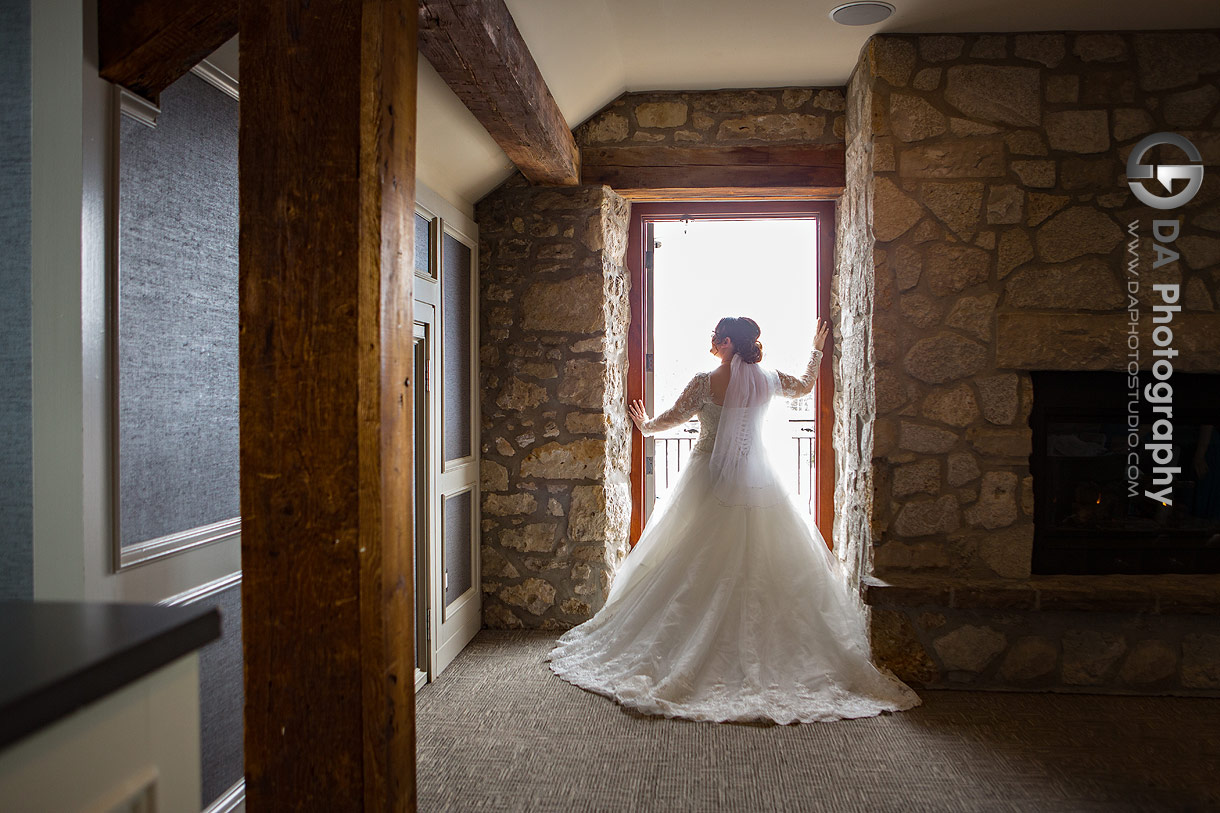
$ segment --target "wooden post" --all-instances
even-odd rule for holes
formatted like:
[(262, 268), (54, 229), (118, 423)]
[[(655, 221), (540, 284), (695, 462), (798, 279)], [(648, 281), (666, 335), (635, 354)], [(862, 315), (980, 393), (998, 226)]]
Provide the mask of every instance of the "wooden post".
[(417, 5), (399, 0), (241, 0), (240, 249), (240, 390), (246, 793), (250, 810), (411, 810), (415, 805), (413, 598), (411, 565), (412, 303)]

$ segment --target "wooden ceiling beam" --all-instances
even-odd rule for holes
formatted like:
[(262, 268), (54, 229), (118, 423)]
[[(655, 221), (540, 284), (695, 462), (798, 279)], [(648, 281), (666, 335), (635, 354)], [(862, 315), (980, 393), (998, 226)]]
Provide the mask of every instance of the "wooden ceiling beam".
[(582, 184), (606, 184), (632, 201), (724, 198), (755, 199), (832, 198), (842, 194), (845, 183), (845, 151), (843, 145), (826, 145), (771, 145), (726, 147), (634, 145), (623, 147), (586, 147), (582, 155)]
[(238, 0), (98, 0), (98, 37), (99, 75), (156, 103), (161, 92), (238, 32)]
[(560, 186), (576, 185), (579, 181), (580, 154), (568, 126), (503, 0), (419, 0), (419, 49), (527, 179), (536, 184)]

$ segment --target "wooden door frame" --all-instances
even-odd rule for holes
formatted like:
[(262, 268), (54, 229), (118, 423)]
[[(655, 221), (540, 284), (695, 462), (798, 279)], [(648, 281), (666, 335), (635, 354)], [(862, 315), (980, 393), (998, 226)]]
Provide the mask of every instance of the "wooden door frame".
[[(818, 264), (816, 285), (819, 315), (830, 321), (830, 294), (835, 243), (836, 202), (833, 198), (812, 200), (743, 200), (644, 202), (632, 202), (626, 261), (630, 273), (627, 392), (628, 402), (644, 398), (645, 371), (644, 367), (646, 326), (644, 303), (651, 294), (644, 271), (645, 249), (643, 238), (645, 221), (671, 221), (684, 219), (716, 220), (787, 218), (819, 219), (826, 226), (819, 231)], [(815, 413), (817, 421), (814, 507), (815, 521), (828, 546), (833, 549), (834, 487), (834, 454), (831, 429), (834, 425), (832, 356), (835, 336), (832, 332), (827, 338), (815, 392)], [(634, 546), (642, 533), (645, 486), (643, 468), (644, 436), (633, 428), (632, 439), (630, 545)]]

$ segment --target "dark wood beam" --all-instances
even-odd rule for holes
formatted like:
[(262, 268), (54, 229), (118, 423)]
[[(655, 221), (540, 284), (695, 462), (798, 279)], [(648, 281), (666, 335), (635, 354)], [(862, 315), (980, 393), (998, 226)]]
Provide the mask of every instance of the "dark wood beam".
[(628, 199), (638, 201), (696, 199), (815, 199), (841, 196), (845, 183), (845, 151), (843, 145), (775, 145), (729, 147), (632, 145), (624, 147), (586, 147), (582, 155), (582, 184), (606, 184)]
[(98, 35), (99, 75), (155, 102), (161, 91), (238, 33), (238, 0), (98, 0)]
[(412, 533), (412, 306), (417, 19), (415, 6), (402, 0), (242, 0), (240, 168), (240, 394), (246, 793), (251, 810), (410, 810), (415, 808), (415, 776)]
[(578, 184), (580, 156), (569, 128), (503, 0), (419, 0), (419, 49), (529, 181), (538, 184), (563, 186)]

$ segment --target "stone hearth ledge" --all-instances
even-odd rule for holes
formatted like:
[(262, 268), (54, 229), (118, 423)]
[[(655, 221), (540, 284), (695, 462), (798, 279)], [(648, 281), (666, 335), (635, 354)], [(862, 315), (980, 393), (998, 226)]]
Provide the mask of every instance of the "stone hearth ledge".
[(860, 591), (863, 601), (872, 607), (901, 608), (932, 606), (959, 609), (992, 609), (1046, 611), (1129, 612), (1163, 615), (1220, 615), (1220, 574), (1108, 574), (1104, 575), (1045, 575), (1019, 581), (1008, 579), (974, 579), (958, 577), (909, 575), (891, 576), (884, 579), (869, 575), (863, 578)]

